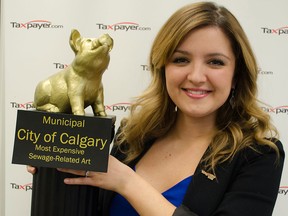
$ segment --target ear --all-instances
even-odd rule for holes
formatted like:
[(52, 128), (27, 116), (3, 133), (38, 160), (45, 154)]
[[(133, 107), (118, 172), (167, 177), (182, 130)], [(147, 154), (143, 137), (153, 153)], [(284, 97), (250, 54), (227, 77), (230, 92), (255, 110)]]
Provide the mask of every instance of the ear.
[(79, 32), (77, 31), (79, 30), (73, 29), (71, 32), (70, 37), (70, 41), (69, 39), (70, 46), (76, 55), (79, 50), (80, 42), (79, 38), (80, 40), (81, 36)]

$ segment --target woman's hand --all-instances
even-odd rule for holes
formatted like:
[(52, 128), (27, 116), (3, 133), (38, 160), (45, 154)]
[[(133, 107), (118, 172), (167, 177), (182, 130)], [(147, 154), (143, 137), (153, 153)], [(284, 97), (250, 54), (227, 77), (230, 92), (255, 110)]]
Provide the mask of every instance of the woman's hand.
[(114, 157), (110, 155), (108, 165), (108, 169), (107, 173), (94, 172), (90, 171), (88, 173), (85, 171), (66, 169), (57, 169), (60, 171), (82, 176), (82, 177), (68, 178), (64, 179), (64, 183), (72, 185), (89, 185), (99, 187), (105, 189), (114, 191), (120, 194), (126, 198), (128, 202), (132, 205), (139, 214), (144, 216), (149, 215), (149, 216), (160, 215), (172, 215), (176, 208), (162, 196), (159, 192), (128, 166), (124, 164), (118, 160)]
[(107, 173), (98, 172), (90, 171), (86, 172), (86, 171), (58, 168), (59, 171), (73, 174), (78, 175), (83, 177), (67, 178), (63, 181), (67, 184), (72, 185), (89, 185), (99, 187), (104, 189), (111, 190), (116, 192), (121, 193), (125, 187), (128, 183), (128, 181), (132, 178), (130, 178), (135, 172), (129, 167), (118, 160), (114, 157), (110, 155), (108, 165), (108, 169)]
[(37, 170), (36, 167), (35, 167), (28, 165), (27, 164), (26, 168), (29, 173), (34, 174), (35, 174)]

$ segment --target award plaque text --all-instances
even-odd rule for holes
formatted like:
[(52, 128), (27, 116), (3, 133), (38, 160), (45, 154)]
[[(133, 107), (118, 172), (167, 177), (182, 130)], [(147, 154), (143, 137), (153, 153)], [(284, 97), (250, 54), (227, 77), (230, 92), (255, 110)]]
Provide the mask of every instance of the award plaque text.
[(100, 117), (94, 116), (80, 116), (68, 114), (36, 111), (30, 111), (18, 110), (16, 126), (14, 147), (12, 163), (29, 165), (39, 167), (62, 168), (67, 168), (83, 170), (88, 170), (100, 172), (107, 172), (109, 149), (114, 130), (115, 116)]

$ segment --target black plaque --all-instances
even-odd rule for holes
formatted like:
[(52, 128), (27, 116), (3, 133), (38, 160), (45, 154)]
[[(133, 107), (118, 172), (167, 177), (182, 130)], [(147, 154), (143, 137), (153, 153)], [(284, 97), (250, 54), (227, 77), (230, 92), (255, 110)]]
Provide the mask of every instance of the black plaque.
[(113, 116), (104, 117), (86, 116), (79, 116), (68, 114), (18, 110), (15, 137), (14, 149), (12, 163), (17, 164), (27, 164), (38, 167), (65, 168), (103, 172), (107, 171), (109, 148), (111, 141), (112, 128), (114, 127), (115, 117)]

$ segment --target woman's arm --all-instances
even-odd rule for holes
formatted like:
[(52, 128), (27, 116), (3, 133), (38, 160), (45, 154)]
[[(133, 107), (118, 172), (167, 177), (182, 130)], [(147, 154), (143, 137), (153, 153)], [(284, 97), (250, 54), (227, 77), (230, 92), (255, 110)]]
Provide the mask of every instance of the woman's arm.
[(233, 182), (232, 182), (221, 203), (217, 209), (214, 215), (221, 215), (225, 214), (234, 216), (252, 216), (256, 215), (267, 216), (271, 216), (272, 214), (277, 197), (281, 178), (285, 155), (280, 140), (275, 144), (279, 147), (280, 157), (278, 161), (276, 152), (267, 146), (263, 147), (262, 153), (254, 152), (256, 151), (250, 149), (248, 153), (242, 155), (241, 161), (242, 161), (241, 165)]
[(258, 151), (248, 148), (244, 149), (236, 155), (233, 160), (219, 166), (216, 171), (217, 181), (211, 181), (199, 172), (193, 178), (194, 184), (189, 188), (183, 202), (181, 213), (174, 216), (184, 216), (193, 215), (192, 212), (202, 216), (221, 216), (225, 215), (234, 216), (253, 216), (257, 215), (266, 216), (271, 216), (277, 198), (282, 172), (285, 154), (281, 142), (277, 140), (276, 144), (279, 149), (280, 156), (277, 160), (277, 154), (274, 150), (267, 146), (254, 145)]
[(164, 215), (171, 216), (177, 207), (173, 205), (162, 196), (162, 194), (149, 184), (140, 176), (136, 173), (128, 166), (124, 164), (112, 156), (109, 156), (108, 170), (107, 173), (93, 172), (89, 172), (88, 177), (85, 177), (85, 172), (83, 171), (67, 169), (57, 169), (61, 171), (84, 176), (76, 178), (67, 178), (63, 181), (67, 184), (74, 185), (89, 185), (102, 188), (107, 190), (111, 190), (116, 192), (120, 194), (127, 199), (127, 200), (135, 209), (140, 215), (154, 216)]

